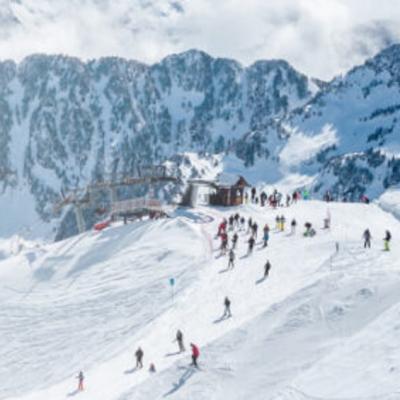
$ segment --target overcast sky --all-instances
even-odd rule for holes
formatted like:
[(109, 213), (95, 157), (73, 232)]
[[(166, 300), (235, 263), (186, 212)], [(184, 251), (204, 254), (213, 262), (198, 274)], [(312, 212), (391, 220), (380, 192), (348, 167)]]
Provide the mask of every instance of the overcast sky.
[(309, 75), (323, 79), (329, 79), (363, 61), (388, 45), (400, 41), (400, 0), (74, 0), (0, 0), (0, 57), (19, 60), (28, 54), (41, 52), (70, 54), (85, 59), (116, 55), (151, 63), (159, 60), (166, 55), (194, 48), (204, 50), (212, 55), (234, 58), (247, 66), (258, 59), (283, 58), (299, 70)]

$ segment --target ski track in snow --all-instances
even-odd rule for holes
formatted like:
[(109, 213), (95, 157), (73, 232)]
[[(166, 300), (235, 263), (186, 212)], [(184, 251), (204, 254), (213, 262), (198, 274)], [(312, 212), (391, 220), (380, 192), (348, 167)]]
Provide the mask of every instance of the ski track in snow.
[[(397, 398), (400, 357), (397, 320), (400, 312), (400, 269), (398, 263), (400, 252), (395, 246), (399, 231), (399, 221), (375, 205), (325, 203), (309, 201), (275, 211), (250, 205), (230, 209), (199, 207), (195, 210), (177, 211), (177, 217), (169, 220), (143, 222), (111, 228), (99, 233), (91, 232), (57, 243), (2, 260), (0, 266), (0, 300), (0, 346), (3, 350), (0, 359), (0, 399), (17, 400), (33, 400), (77, 398), (90, 400), (171, 399), (193, 400), (218, 399), (324, 400), (371, 399), (391, 400)], [(240, 231), (235, 269), (227, 271), (227, 257), (220, 257), (215, 235), (219, 221), (237, 211), (258, 221), (259, 235), (253, 255), (246, 257), (248, 235)], [(200, 345), (200, 370), (189, 367), (190, 352), (179, 354), (173, 339), (178, 328), (183, 331), (187, 349), (191, 341)], [(276, 232), (274, 219), (277, 213), (285, 215), (288, 226), (293, 216), (298, 220), (297, 233)], [(394, 239), (392, 252), (382, 252), (382, 239), (385, 229), (391, 229)], [(373, 248), (367, 252), (362, 248), (361, 235), (367, 226), (373, 234)], [(139, 371), (134, 369), (134, 352), (139, 345), (143, 348), (145, 368)], [(267, 221), (272, 229), (269, 248), (261, 248), (262, 227)], [(305, 221), (311, 221), (318, 231), (315, 238), (305, 238), (301, 235)], [(232, 300), (232, 318), (222, 320), (223, 300), (226, 295)], [(86, 377), (84, 393), (76, 393), (76, 375), (82, 368)], [(332, 229), (327, 231), (320, 229), (328, 208), (332, 217)], [(269, 278), (262, 280), (263, 267), (268, 257), (272, 265)], [(155, 363), (158, 373), (150, 374), (147, 370), (150, 361)], [(168, 281), (172, 276), (177, 281), (173, 291)], [(336, 253), (336, 241), (341, 249)]]

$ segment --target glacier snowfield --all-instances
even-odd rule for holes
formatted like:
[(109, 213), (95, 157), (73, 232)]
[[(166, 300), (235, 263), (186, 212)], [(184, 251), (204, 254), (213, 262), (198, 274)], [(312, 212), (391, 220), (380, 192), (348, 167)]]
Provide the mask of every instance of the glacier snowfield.
[[(144, 400), (167, 399), (196, 400), (244, 399), (259, 400), (391, 400), (400, 398), (400, 250), (398, 243), (400, 224), (387, 205), (384, 210), (376, 204), (366, 205), (309, 201), (276, 210), (250, 205), (228, 209), (201, 207), (191, 210), (177, 210), (171, 219), (114, 226), (102, 232), (90, 232), (53, 244), (27, 243), (17, 255), (6, 251), (7, 244), (1, 241), (0, 274), (0, 400), (55, 400), (72, 398), (94, 400)], [(227, 271), (228, 258), (219, 256), (219, 242), (215, 237), (220, 220), (235, 212), (254, 219), (259, 224), (259, 236), (253, 255), (246, 257), (248, 235), (240, 231), (235, 269)], [(200, 370), (191, 369), (189, 351), (180, 355), (174, 339), (177, 328), (183, 331), (186, 347), (192, 342), (200, 346)], [(298, 223), (296, 235), (275, 231), (275, 216), (284, 214), (288, 222), (295, 217)], [(267, 222), (272, 229), (269, 248), (261, 248), (262, 227)], [(231, 298), (233, 318), (221, 320), (224, 296)], [(144, 351), (144, 369), (135, 371), (134, 353), (139, 345)], [(361, 235), (368, 226), (372, 234), (372, 249), (363, 250)], [(382, 239), (387, 228), (393, 233), (392, 250), (384, 253)], [(318, 231), (314, 238), (302, 237), (303, 227), (309, 220)], [(85, 391), (78, 394), (76, 376), (81, 369), (85, 374)], [(321, 229), (328, 209), (333, 220), (330, 231)], [(263, 281), (263, 266), (268, 258), (272, 265), (269, 278)], [(155, 364), (157, 372), (152, 374), (148, 370), (150, 362)], [(170, 278), (175, 278), (175, 287), (170, 285)]]

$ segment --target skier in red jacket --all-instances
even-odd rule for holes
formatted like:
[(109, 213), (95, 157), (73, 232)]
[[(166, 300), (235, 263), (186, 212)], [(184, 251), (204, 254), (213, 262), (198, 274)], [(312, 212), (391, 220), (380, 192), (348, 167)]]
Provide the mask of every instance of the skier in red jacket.
[(198, 368), (197, 360), (200, 354), (199, 348), (195, 345), (196, 344), (191, 343), (190, 344), (192, 351), (192, 365)]

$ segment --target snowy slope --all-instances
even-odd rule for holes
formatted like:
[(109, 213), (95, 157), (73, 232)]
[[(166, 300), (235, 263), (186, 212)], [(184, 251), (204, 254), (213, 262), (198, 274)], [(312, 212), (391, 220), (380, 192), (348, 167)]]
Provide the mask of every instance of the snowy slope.
[[(268, 250), (257, 244), (253, 256), (245, 258), (247, 234), (240, 232), (237, 264), (234, 270), (226, 271), (227, 259), (219, 256), (214, 237), (219, 220), (233, 210), (212, 209), (178, 210), (175, 218), (165, 221), (147, 222), (111, 228), (100, 234), (91, 233), (4, 259), (0, 265), (2, 310), (0, 347), (6, 350), (0, 360), (1, 398), (19, 400), (62, 399), (76, 395), (76, 373), (81, 369), (85, 371), (87, 389), (78, 398), (107, 400), (152, 399), (285, 399), (392, 399), (396, 389), (400, 357), (396, 337), (400, 276), (397, 262), (400, 252), (396, 247), (389, 253), (381, 252), (381, 239), (385, 229), (390, 229), (396, 239), (399, 231), (399, 222), (376, 205), (328, 204), (313, 201), (278, 210), (289, 220), (295, 216), (299, 224), (297, 233), (293, 236), (273, 231)], [(201, 347), (200, 372), (188, 368), (189, 354), (176, 354), (177, 347), (173, 340), (177, 328), (183, 329), (186, 343), (193, 341)], [(276, 211), (243, 205), (238, 211), (257, 220), (261, 227), (267, 221), (273, 228)], [(139, 344), (145, 351), (145, 370), (134, 371), (133, 354)], [(362, 249), (360, 237), (367, 226), (373, 234), (373, 248), (367, 252)], [(304, 238), (300, 232), (305, 221), (313, 222), (318, 232), (315, 238)], [(221, 321), (224, 295), (231, 297), (233, 318)], [(320, 229), (328, 208), (332, 217), (332, 231)], [(262, 282), (263, 265), (268, 257), (272, 266), (270, 278)], [(176, 278), (176, 292), (173, 300), (168, 281), (171, 276)], [(149, 362), (154, 362), (158, 372), (152, 376), (147, 370)], [(339, 253), (335, 249), (335, 242), (339, 242)]]

